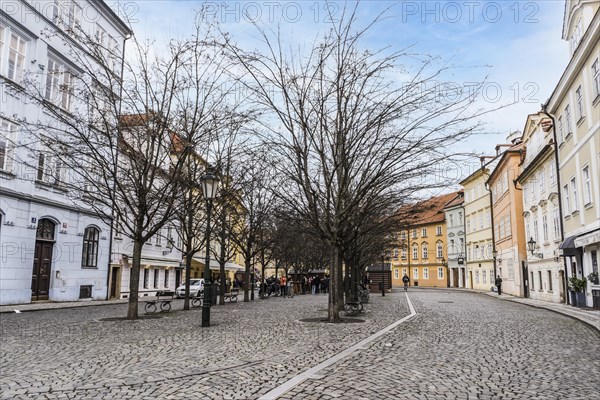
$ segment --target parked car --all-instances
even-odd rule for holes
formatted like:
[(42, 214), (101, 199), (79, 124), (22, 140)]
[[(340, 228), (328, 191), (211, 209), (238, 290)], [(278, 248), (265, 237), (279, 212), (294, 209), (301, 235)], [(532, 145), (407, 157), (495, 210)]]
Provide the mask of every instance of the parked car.
[[(194, 278), (190, 280), (190, 297), (195, 297), (203, 291), (204, 279), (202, 278)], [(176, 294), (177, 298), (185, 298), (185, 283), (176, 289)]]

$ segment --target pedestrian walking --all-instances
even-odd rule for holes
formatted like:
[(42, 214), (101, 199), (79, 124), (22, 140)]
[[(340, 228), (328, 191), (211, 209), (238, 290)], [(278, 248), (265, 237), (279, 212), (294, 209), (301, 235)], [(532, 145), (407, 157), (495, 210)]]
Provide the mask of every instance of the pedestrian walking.
[(404, 291), (407, 291), (410, 280), (410, 279), (407, 274), (404, 274), (402, 281), (404, 285)]
[(501, 295), (502, 289), (502, 280), (499, 274), (495, 280), (495, 285), (497, 288), (498, 295)]
[(286, 295), (286, 277), (284, 276), (282, 276), (280, 280), (280, 294), (282, 297)]

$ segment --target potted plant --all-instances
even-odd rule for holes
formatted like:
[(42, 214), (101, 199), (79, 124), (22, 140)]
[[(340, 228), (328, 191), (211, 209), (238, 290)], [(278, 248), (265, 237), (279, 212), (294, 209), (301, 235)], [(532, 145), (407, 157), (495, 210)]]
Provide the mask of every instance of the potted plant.
[(574, 276), (569, 279), (569, 287), (571, 291), (571, 305), (578, 307), (586, 307), (585, 294), (584, 292), (587, 285), (587, 280), (583, 278), (578, 278)]
[(600, 283), (598, 272), (591, 272), (587, 277), (587, 278), (592, 284), (596, 284), (596, 285)]

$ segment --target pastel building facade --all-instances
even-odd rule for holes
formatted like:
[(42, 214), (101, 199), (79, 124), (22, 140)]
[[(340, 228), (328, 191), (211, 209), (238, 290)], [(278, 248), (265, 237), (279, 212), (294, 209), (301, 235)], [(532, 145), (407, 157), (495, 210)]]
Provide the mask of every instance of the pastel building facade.
[(559, 258), (559, 245), (561, 241), (561, 230), (557, 171), (556, 166), (552, 133), (550, 129), (545, 130), (542, 123), (548, 120), (543, 113), (528, 115), (522, 139), (527, 150), (518, 179), (523, 200), (523, 216), (525, 224), (525, 239), (527, 247), (526, 261), (528, 270), (529, 292), (530, 298), (560, 303), (565, 302), (566, 279), (562, 259)]
[(490, 193), (485, 182), (489, 177), (489, 169), (485, 166), (477, 169), (460, 183), (464, 192), (465, 238), (466, 244), (466, 270), (465, 288), (488, 291), (494, 286), (494, 273), (492, 215), (490, 200)]
[[(30, 128), (31, 121), (38, 121), (44, 125), (60, 124), (47, 110), (49, 106), (68, 114), (76, 107), (88, 107), (73, 94), (74, 76), (83, 74), (72, 55), (72, 47), (66, 44), (76, 40), (70, 32), (76, 28), (86, 30), (92, 37), (100, 31), (119, 49), (131, 31), (103, 1), (46, 2), (47, 7), (40, 7), (36, 2), (16, 0), (0, 2), (0, 96), (2, 100), (0, 111), (0, 238), (2, 256), (0, 260), (0, 304), (17, 304), (40, 300), (65, 301), (106, 298), (111, 229), (110, 222), (80, 202), (70, 191), (67, 184), (73, 179), (73, 170), (52, 155), (51, 144), (39, 139)], [(43, 106), (37, 101), (31, 101), (26, 93), (33, 87), (43, 88), (40, 94), (48, 105)], [(94, 14), (93, 20), (84, 16)]]
[[(565, 4), (565, 17), (563, 25), (563, 39), (570, 43), (571, 58), (553, 93), (545, 106), (546, 111), (554, 118), (558, 150), (560, 182), (564, 229), (564, 240), (560, 246), (561, 255), (565, 257), (567, 268), (566, 275), (586, 278), (593, 273), (597, 274), (600, 255), (600, 3), (596, 1), (576, 0), (567, 0)], [(600, 308), (600, 284), (589, 280), (586, 289), (586, 305)]]

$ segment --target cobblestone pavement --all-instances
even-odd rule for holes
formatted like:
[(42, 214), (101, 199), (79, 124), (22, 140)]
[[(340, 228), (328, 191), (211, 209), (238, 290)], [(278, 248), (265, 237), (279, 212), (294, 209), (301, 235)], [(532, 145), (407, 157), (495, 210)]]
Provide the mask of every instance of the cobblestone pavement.
[(580, 322), (558, 314), (477, 294), (435, 290), (417, 290), (409, 294), (418, 314), (372, 345), (322, 372), (327, 378), (305, 381), (280, 399), (312, 399), (348, 398), (353, 399), (594, 399), (600, 399), (600, 357), (600, 336), (596, 330)]
[[(240, 302), (212, 308), (212, 328), (200, 328), (201, 310), (181, 311), (181, 302), (175, 303), (174, 312), (136, 321), (106, 321), (102, 319), (124, 316), (126, 304), (0, 315), (0, 399), (255, 399), (289, 379), (408, 314), (404, 293), (399, 292), (383, 297), (374, 294), (365, 314), (359, 316), (366, 322), (337, 324), (299, 322), (304, 318), (326, 316), (326, 295), (297, 296), (293, 299), (274, 298), (247, 303)], [(408, 293), (418, 314), (370, 345), (322, 372), (327, 378), (305, 381), (281, 398), (324, 399), (438, 399), (499, 398), (548, 399), (553, 398), (598, 399), (599, 334), (583, 323), (554, 313), (477, 294), (436, 290), (415, 290)]]
[(201, 310), (181, 311), (182, 300), (174, 304), (175, 311), (136, 321), (104, 321), (105, 318), (120, 317), (126, 314), (126, 304), (0, 315), (0, 399), (94, 399), (99, 398), (131, 399), (208, 398), (252, 399), (282, 383), (290, 377), (338, 352), (408, 314), (407, 302), (398, 295), (382, 297), (372, 296), (372, 301), (360, 317), (365, 323), (330, 324), (318, 322), (308, 323), (298, 320), (326, 316), (327, 295), (305, 295), (292, 298), (273, 298), (246, 303), (240, 302), (212, 308), (210, 329), (200, 328)]

